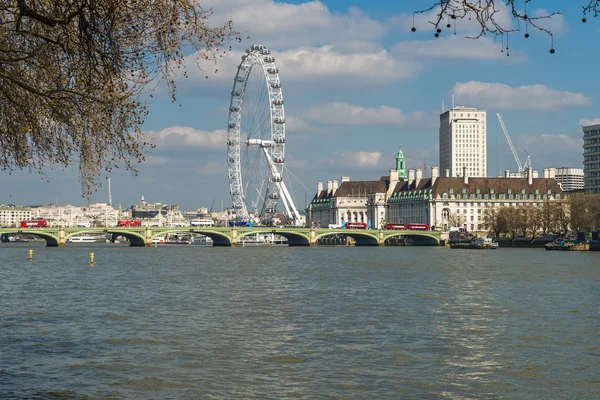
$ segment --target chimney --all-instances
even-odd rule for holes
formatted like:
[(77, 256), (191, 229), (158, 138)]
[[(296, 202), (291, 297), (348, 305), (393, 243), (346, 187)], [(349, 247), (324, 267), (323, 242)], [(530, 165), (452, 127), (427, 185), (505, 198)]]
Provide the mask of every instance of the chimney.
[(539, 178), (539, 174), (538, 170), (534, 170), (533, 173), (533, 178), (535, 179)]
[(317, 185), (317, 194), (318, 194), (323, 191), (323, 182), (318, 182)]
[(450, 177), (450, 169), (445, 169), (445, 177)]
[(416, 168), (416, 179), (415, 186), (416, 188), (419, 184), (419, 183), (423, 176), (423, 173), (422, 169), (418, 168), (417, 170)]
[(532, 185), (533, 183), (533, 174), (532, 169), (530, 166), (527, 170), (528, 182), (529, 185)]
[(348, 182), (350, 181), (350, 177), (348, 176), (342, 176), (341, 178), (341, 182), (344, 183), (344, 182)]
[(466, 186), (468, 183), (468, 177), (467, 170), (466, 166), (463, 166), (463, 181)]
[(338, 182), (337, 180), (333, 180), (332, 183), (332, 187), (333, 191), (332, 195), (335, 195), (336, 190), (337, 192), (338, 186)]
[(544, 178), (548, 178), (549, 176), (549, 172), (548, 168), (544, 168), (546, 169), (543, 169), (543, 176)]
[(507, 178), (510, 178), (510, 170), (506, 169), (505, 172), (505, 176), (503, 177)]
[(327, 181), (327, 191), (328, 193), (332, 191), (333, 187), (333, 184), (331, 180), (329, 181)]
[(556, 169), (554, 168), (549, 168), (549, 178), (551, 178), (555, 179)]
[(399, 171), (397, 170), (390, 170), (389, 173), (389, 186), (387, 191), (387, 195), (390, 195), (393, 191), (396, 185), (399, 180)]
[(433, 185), (439, 176), (439, 168), (436, 166), (432, 166), (431, 169), (431, 184)]
[(409, 187), (414, 181), (415, 179), (415, 170), (411, 169), (409, 169), (408, 172), (408, 183)]

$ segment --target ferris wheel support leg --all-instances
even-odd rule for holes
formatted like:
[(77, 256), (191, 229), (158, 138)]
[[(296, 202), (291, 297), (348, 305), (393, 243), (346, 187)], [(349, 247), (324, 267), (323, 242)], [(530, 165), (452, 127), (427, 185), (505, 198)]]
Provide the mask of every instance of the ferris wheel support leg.
[(293, 215), (288, 204), (288, 200), (283, 189), (283, 182), (281, 182), (277, 184), (280, 194), (280, 198), (281, 198), (285, 209), (288, 216), (293, 219)]
[(295, 220), (295, 223), (298, 227), (300, 224), (300, 218), (299, 214), (291, 197), (284, 182), (281, 182), (281, 189), (284, 193), (284, 197), (287, 198), (293, 213), (289, 213), (290, 217), (294, 220)]

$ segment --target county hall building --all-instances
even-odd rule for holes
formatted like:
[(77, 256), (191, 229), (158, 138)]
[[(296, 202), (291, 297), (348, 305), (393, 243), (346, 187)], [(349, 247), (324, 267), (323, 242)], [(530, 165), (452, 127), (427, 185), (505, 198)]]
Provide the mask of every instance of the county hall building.
[[(344, 226), (346, 222), (364, 222), (371, 228), (375, 229), (384, 227), (386, 223), (425, 224), (432, 229), (447, 231), (458, 220), (467, 230), (474, 231), (486, 230), (484, 223), (484, 212), (486, 208), (511, 206), (538, 205), (548, 201), (563, 201), (566, 195), (553, 177), (534, 178), (533, 170), (529, 169), (527, 177), (521, 178), (469, 176), (468, 166), (463, 164), (463, 171), (452, 176), (448, 167), (440, 177), (439, 167), (431, 167), (431, 177), (424, 179), (422, 169), (406, 170), (405, 159), (401, 149), (396, 156), (396, 168), (390, 171), (389, 175), (374, 181), (351, 181), (349, 177), (342, 177), (342, 183), (338, 186), (338, 180), (329, 181), (325, 189), (320, 181), (317, 186), (317, 192), (306, 209), (307, 226), (314, 226), (323, 228)], [(476, 175), (481, 175), (481, 171), (474, 171)]]

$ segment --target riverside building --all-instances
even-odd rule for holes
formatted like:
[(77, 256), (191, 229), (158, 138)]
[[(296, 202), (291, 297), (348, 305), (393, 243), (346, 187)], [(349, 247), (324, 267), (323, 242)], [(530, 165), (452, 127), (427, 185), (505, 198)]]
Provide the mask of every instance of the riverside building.
[(471, 177), (485, 177), (487, 168), (486, 155), (486, 111), (478, 110), (474, 108), (458, 106), (440, 114), (439, 143), (439, 166), (442, 171), (450, 170), (450, 177), (462, 177), (463, 166)]
[(12, 205), (0, 205), (0, 227), (19, 227), (21, 222), (22, 221), (31, 219), (31, 208)]
[(375, 229), (384, 227), (386, 223), (415, 224), (426, 224), (432, 229), (446, 231), (455, 226), (461, 226), (470, 231), (487, 231), (484, 219), (485, 210), (491, 208), (532, 205), (539, 206), (547, 202), (562, 201), (567, 197), (553, 176), (546, 170), (543, 178), (536, 178), (531, 168), (528, 168), (526, 177), (517, 178), (503, 177), (470, 177), (464, 165), (460, 177), (444, 176), (440, 176), (438, 166), (431, 167), (431, 178), (424, 178), (422, 169), (399, 170), (399, 159), (404, 160), (404, 155), (399, 151), (395, 169), (391, 170), (388, 176), (382, 176), (379, 180), (351, 182), (348, 177), (342, 177), (342, 184), (338, 189), (336, 181), (329, 181), (326, 190), (319, 181), (315, 196), (307, 208), (307, 226), (328, 227), (342, 227), (345, 222), (366, 222), (369, 227)]
[[(554, 177), (564, 191), (568, 191), (581, 190), (584, 188), (584, 169), (578, 168), (560, 167), (562, 168), (554, 168), (544, 169), (544, 177)], [(546, 171), (548, 171), (548, 176), (546, 176)]]
[[(379, 196), (375, 202), (372, 198), (372, 193), (385, 193), (389, 190), (390, 176), (382, 176), (378, 181), (351, 181), (349, 176), (342, 176), (340, 186), (337, 180), (327, 181), (327, 188), (325, 189), (322, 182), (317, 183), (317, 192), (305, 211), (306, 225), (326, 228), (344, 227), (346, 222), (363, 222), (372, 228), (377, 228), (385, 218), (385, 197)], [(407, 174), (405, 158), (400, 145), (396, 158), (395, 170), (389, 172), (397, 179), (407, 179)]]
[(587, 193), (600, 193), (600, 124), (582, 126), (584, 137), (583, 151), (584, 161), (584, 191)]

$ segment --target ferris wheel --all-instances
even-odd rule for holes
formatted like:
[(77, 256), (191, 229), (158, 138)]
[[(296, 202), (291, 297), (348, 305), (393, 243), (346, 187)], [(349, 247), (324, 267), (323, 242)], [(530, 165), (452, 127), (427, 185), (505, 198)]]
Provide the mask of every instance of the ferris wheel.
[(227, 141), (228, 175), (233, 207), (239, 220), (246, 221), (270, 221), (276, 212), (280, 198), (287, 214), (296, 224), (300, 223), (299, 214), (283, 181), (285, 154), (285, 124), (284, 105), (279, 72), (275, 65), (275, 60), (270, 51), (262, 45), (252, 45), (243, 56), (235, 77), (230, 102)]

